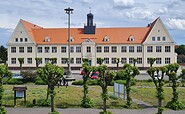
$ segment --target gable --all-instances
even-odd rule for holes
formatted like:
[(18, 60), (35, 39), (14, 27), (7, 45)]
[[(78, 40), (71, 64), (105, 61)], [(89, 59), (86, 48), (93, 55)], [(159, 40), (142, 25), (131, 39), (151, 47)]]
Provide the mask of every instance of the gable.
[(160, 18), (159, 17), (153, 26), (145, 41), (144, 40), (143, 44), (160, 44), (158, 43), (162, 44), (171, 43), (175, 43), (171, 37), (165, 26)]
[(28, 32), (23, 24), (21, 20), (20, 20), (13, 32), (7, 44), (7, 45), (14, 44), (30, 44), (30, 43), (34, 44), (34, 41), (33, 43), (32, 39), (28, 33)]

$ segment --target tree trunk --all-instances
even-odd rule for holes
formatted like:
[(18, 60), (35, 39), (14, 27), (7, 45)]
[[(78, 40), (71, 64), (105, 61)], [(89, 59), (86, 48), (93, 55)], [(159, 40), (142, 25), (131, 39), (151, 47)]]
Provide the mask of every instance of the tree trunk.
[(177, 88), (177, 81), (173, 81), (173, 87), (172, 85), (173, 92), (173, 96), (172, 100), (173, 102), (177, 102), (178, 97)]
[(128, 108), (129, 108), (131, 104), (130, 91), (130, 78), (128, 78), (126, 84), (126, 88), (127, 100), (127, 104)]
[(54, 112), (54, 86), (51, 86), (51, 95), (50, 93), (51, 97), (51, 112)]
[(49, 97), (49, 87), (50, 89), (49, 84), (47, 88), (47, 92), (46, 101), (47, 101)]
[(103, 110), (105, 114), (106, 111), (106, 98), (104, 98), (103, 103)]

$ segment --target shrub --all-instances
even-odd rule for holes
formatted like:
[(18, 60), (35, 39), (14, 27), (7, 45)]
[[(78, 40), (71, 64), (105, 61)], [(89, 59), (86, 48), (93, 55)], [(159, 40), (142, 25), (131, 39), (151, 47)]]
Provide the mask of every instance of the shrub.
[(54, 112), (50, 112), (49, 114), (60, 114), (56, 109)]
[(23, 77), (24, 80), (25, 78), (26, 82), (34, 82), (36, 78), (37, 77), (35, 72), (29, 71), (22, 71), (21, 74)]
[(92, 108), (94, 105), (93, 101), (89, 98), (91, 97), (84, 98), (83, 96), (83, 100), (81, 102), (81, 106), (85, 108)]
[(126, 84), (126, 80), (117, 80), (114, 82), (121, 84)]
[(35, 84), (38, 85), (47, 85), (46, 81), (45, 83), (39, 76), (36, 78)]
[(183, 103), (179, 102), (180, 101), (174, 102), (171, 101), (167, 103), (166, 107), (174, 110), (181, 110), (185, 108), (185, 105)]
[(92, 80), (92, 79), (87, 82), (89, 85), (99, 85), (99, 81), (96, 79)]
[(110, 111), (108, 109), (105, 113), (102, 111), (98, 113), (100, 114), (114, 114)]
[(38, 99), (37, 102), (37, 106), (41, 106), (46, 107), (50, 106), (51, 104), (50, 100), (42, 99)]
[(0, 114), (7, 114), (7, 112), (5, 108), (4, 107), (0, 107)]
[(83, 85), (83, 80), (78, 80), (71, 83), (74, 85)]
[(11, 78), (9, 81), (8, 79), (6, 83), (9, 84), (16, 84), (21, 85), (19, 84), (24, 84), (24, 80), (23, 79)]

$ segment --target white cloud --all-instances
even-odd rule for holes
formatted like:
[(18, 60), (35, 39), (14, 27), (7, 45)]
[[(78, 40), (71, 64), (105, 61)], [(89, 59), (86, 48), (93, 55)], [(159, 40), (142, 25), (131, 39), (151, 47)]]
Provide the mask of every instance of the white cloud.
[(121, 8), (130, 8), (134, 6), (135, 5), (135, 1), (133, 0), (113, 0), (114, 4), (114, 7)]
[(87, 3), (93, 3), (95, 1), (93, 0), (82, 0), (82, 2)]
[(162, 7), (164, 8), (160, 8), (157, 13), (160, 14), (164, 14), (168, 13), (168, 11), (167, 7)]
[(138, 8), (133, 8), (131, 11), (127, 12), (126, 11), (126, 16), (129, 18), (133, 18), (137, 19), (146, 20), (154, 19), (155, 18), (151, 12), (144, 9)]
[(185, 19), (168, 19), (168, 23), (167, 24), (170, 28), (175, 29), (185, 30)]

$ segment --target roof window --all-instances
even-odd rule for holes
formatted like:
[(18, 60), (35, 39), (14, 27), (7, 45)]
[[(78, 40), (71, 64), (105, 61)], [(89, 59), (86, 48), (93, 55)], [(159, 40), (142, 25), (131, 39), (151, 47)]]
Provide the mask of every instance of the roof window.
[(129, 38), (129, 41), (132, 42), (134, 41), (134, 36), (131, 35)]
[(45, 42), (50, 42), (50, 39), (47, 35), (45, 38)]
[(109, 42), (110, 38), (107, 36), (105, 36), (103, 40), (105, 42)]
[(71, 36), (70, 38), (70, 42), (74, 42), (74, 37)]

